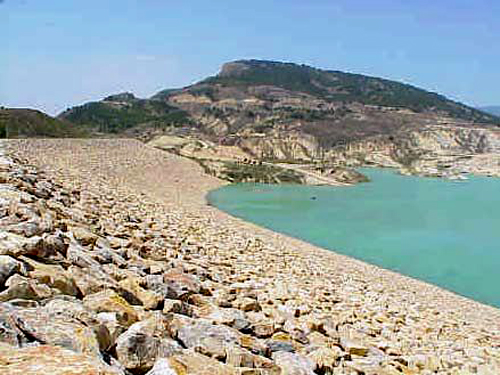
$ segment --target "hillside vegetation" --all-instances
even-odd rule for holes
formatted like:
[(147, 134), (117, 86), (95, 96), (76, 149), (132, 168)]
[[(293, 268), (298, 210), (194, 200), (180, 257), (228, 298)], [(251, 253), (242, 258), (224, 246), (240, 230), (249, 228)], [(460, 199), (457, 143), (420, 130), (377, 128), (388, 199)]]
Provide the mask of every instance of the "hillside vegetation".
[(456, 102), (452, 101), (441, 95), (414, 87), (410, 85), (384, 79), (337, 71), (322, 70), (304, 65), (256, 60), (244, 60), (228, 64), (219, 75), (207, 79), (202, 83), (245, 87), (259, 85), (267, 85), (279, 87), (287, 90), (307, 93), (329, 101), (350, 103), (354, 102), (371, 105), (406, 108), (416, 112), (437, 111), (455, 118), (480, 122), (496, 122), (500, 120), (486, 113)]
[(118, 133), (138, 125), (148, 123), (152, 126), (181, 125), (190, 123), (188, 115), (185, 111), (181, 110), (161, 101), (157, 101), (140, 99), (135, 98), (132, 94), (126, 93), (107, 97), (102, 102), (93, 102), (72, 108), (62, 113), (59, 117), (80, 125), (85, 125), (96, 128), (100, 132)]
[(69, 122), (54, 118), (39, 111), (31, 109), (18, 109), (2, 108), (0, 111), (0, 138), (24, 138), (28, 137), (69, 138), (78, 138), (87, 136), (87, 132), (85, 128), (75, 126)]

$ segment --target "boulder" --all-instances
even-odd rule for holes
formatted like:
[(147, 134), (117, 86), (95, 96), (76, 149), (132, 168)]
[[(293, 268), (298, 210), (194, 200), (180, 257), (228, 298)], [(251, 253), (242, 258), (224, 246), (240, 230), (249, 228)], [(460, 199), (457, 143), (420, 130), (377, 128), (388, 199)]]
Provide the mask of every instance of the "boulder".
[(106, 290), (93, 294), (87, 295), (83, 300), (83, 304), (89, 309), (97, 313), (106, 312), (117, 312), (118, 321), (125, 326), (129, 326), (139, 320), (138, 314), (136, 311), (128, 302), (115, 292), (111, 290)]
[(201, 284), (195, 277), (178, 270), (174, 270), (163, 275), (163, 279), (168, 288), (168, 293), (167, 298), (176, 299), (186, 298), (192, 294), (196, 294), (200, 293), (202, 289)]
[(153, 367), (146, 375), (177, 375), (177, 372), (171, 367), (169, 362), (168, 359), (164, 358), (161, 358), (157, 359)]
[(281, 368), (283, 374), (290, 375), (314, 375), (315, 365), (313, 361), (308, 358), (298, 354), (287, 352), (275, 352), (272, 357), (276, 365)]
[(251, 311), (256, 312), (258, 312), (262, 310), (262, 309), (258, 301), (255, 299), (247, 297), (237, 299), (231, 304), (235, 307), (240, 310), (247, 312)]
[(0, 291), (3, 287), (5, 282), (9, 277), (15, 273), (20, 271), (21, 267), (21, 263), (15, 259), (9, 256), (5, 255), (0, 255)]
[(323, 373), (333, 373), (334, 368), (345, 354), (339, 347), (334, 346), (330, 348), (322, 347), (317, 347), (310, 351), (306, 356), (308, 358), (314, 363), (316, 372)]
[(163, 313), (166, 314), (170, 313), (186, 315), (187, 316), (193, 316), (193, 310), (192, 306), (180, 300), (164, 299), (163, 302)]
[(168, 321), (160, 312), (143, 321), (135, 323), (126, 331), (117, 338), (116, 347), (117, 358), (124, 367), (134, 373), (138, 372), (143, 373), (152, 368), (157, 357), (169, 357), (181, 352), (182, 348), (176, 341), (169, 337), (169, 332)]
[(100, 355), (100, 347), (97, 339), (92, 329), (86, 326), (79, 320), (64, 315), (52, 314), (45, 308), (38, 308), (34, 309), (18, 309), (13, 312), (12, 317), (16, 325), (26, 336), (40, 343), (61, 346), (74, 351), (91, 355), (96, 356)]
[(340, 344), (344, 350), (346, 352), (352, 355), (361, 356), (367, 356), (369, 352), (369, 347), (364, 343), (363, 343), (361, 339), (352, 337), (351, 335), (342, 335), (340, 338)]
[(15, 234), (25, 237), (30, 237), (37, 236), (41, 235), (44, 231), (40, 224), (39, 220), (29, 220), (31, 221), (26, 221), (10, 225), (7, 228), (8, 231)]
[(288, 352), (294, 352), (295, 348), (293, 344), (293, 341), (290, 335), (282, 332), (279, 332), (274, 334), (271, 338), (265, 341), (265, 344), (268, 350), (268, 352), (272, 353), (281, 351)]
[(12, 318), (12, 316), (16, 309), (16, 307), (8, 303), (0, 303), (0, 343), (6, 343), (15, 346), (19, 346), (24, 344), (28, 341), (24, 335), (19, 329)]
[(91, 329), (97, 339), (101, 351), (105, 351), (114, 344), (114, 339), (117, 338), (112, 336), (106, 324), (103, 323), (95, 313), (88, 309), (77, 299), (64, 296), (59, 296), (46, 303), (43, 308), (50, 316), (60, 317), (64, 317), (81, 322)]
[(62, 259), (61, 255), (57, 253), (58, 248), (54, 247), (52, 241), (52, 235), (35, 236), (28, 238), (4, 231), (0, 231), (0, 255), (10, 255), (16, 258), (22, 255), (24, 255), (42, 259), (46, 259), (50, 257), (57, 259)]
[(82, 245), (86, 246), (90, 245), (93, 246), (97, 241), (99, 237), (86, 228), (84, 227), (72, 227), (70, 230), (75, 240), (79, 242)]
[(233, 366), (225, 365), (216, 360), (192, 351), (186, 351), (181, 354), (168, 358), (168, 363), (174, 374), (179, 375), (183, 375), (187, 374), (192, 375), (239, 375), (239, 373)]
[(100, 267), (100, 263), (98, 261), (94, 260), (92, 256), (88, 253), (86, 249), (79, 245), (72, 242), (68, 247), (66, 256), (68, 260), (74, 265), (78, 266), (82, 268), (92, 268), (97, 269)]
[(0, 343), (0, 373), (7, 375), (28, 375), (32, 374), (43, 375), (123, 375), (123, 372), (109, 366), (104, 363), (98, 358), (89, 356), (66, 349), (59, 346), (44, 345), (19, 348), (5, 344)]
[(127, 329), (119, 323), (118, 316), (117, 312), (104, 312), (96, 314), (97, 320), (103, 325), (105, 326), (109, 334), (110, 339), (110, 343), (114, 344), (121, 333), (122, 333)]
[(36, 281), (22, 276), (18, 274), (15, 274), (9, 278), (5, 284), (8, 288), (0, 293), (0, 302), (11, 301), (9, 300), (18, 299), (32, 300), (39, 301), (51, 297), (54, 293), (52, 289), (46, 285), (40, 284)]
[(100, 269), (96, 269), (82, 268), (74, 266), (70, 266), (67, 271), (68, 275), (73, 279), (78, 289), (83, 296), (85, 296), (105, 290), (112, 289), (120, 289), (118, 283)]
[(141, 302), (145, 309), (155, 309), (163, 299), (162, 295), (145, 289), (140, 286), (140, 283), (138, 278), (129, 277), (119, 282), (119, 285), (124, 289), (133, 295)]
[(28, 271), (28, 276), (33, 279), (37, 280), (40, 284), (44, 284), (59, 291), (64, 294), (75, 296), (79, 293), (72, 277), (59, 265), (49, 265), (38, 262), (23, 256), (18, 258), (27, 265)]
[(225, 363), (234, 367), (240, 368), (241, 367), (259, 369), (266, 370), (266, 373), (271, 372), (279, 374), (280, 372), (279, 368), (268, 358), (251, 353), (250, 351), (234, 345), (227, 345), (225, 348), (226, 356)]
[(223, 360), (225, 357), (225, 349), (226, 345), (238, 345), (240, 333), (226, 326), (213, 325), (204, 321), (195, 321), (195, 323), (183, 326), (177, 331), (177, 338), (185, 347), (193, 349), (203, 354)]
[(213, 306), (207, 314), (201, 315), (203, 318), (211, 321), (216, 324), (221, 324), (226, 325), (241, 331), (245, 331), (251, 328), (251, 324), (243, 312), (237, 309), (231, 308), (221, 308)]

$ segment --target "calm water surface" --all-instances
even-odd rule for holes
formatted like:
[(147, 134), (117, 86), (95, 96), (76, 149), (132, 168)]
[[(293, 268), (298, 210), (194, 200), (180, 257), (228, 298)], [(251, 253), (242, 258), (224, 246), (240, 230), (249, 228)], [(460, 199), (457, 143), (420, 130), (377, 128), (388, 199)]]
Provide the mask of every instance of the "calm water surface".
[(460, 294), (500, 308), (500, 179), (481, 177), (472, 177), (467, 181), (450, 181), (439, 179), (401, 176), (389, 170), (363, 168), (362, 172), (369, 176), (373, 182), (350, 187), (319, 187), (287, 185), (241, 184), (227, 186), (209, 193), (208, 200), (216, 207), (235, 216), (329, 249), (430, 282)]

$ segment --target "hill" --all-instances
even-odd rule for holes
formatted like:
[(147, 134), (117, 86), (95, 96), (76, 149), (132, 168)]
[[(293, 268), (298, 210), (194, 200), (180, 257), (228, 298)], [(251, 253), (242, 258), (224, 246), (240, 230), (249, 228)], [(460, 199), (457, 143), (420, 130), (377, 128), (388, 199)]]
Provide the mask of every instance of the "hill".
[(500, 106), (486, 106), (484, 107), (480, 107), (479, 109), (484, 112), (497, 116), (500, 116)]
[(72, 138), (85, 137), (87, 133), (85, 128), (77, 127), (66, 121), (52, 117), (40, 111), (31, 109), (22, 109), (0, 108), (0, 138), (11, 138), (42, 137), (57, 138)]
[(130, 93), (122, 93), (106, 97), (103, 101), (97, 102), (92, 102), (69, 109), (58, 116), (60, 119), (64, 119), (76, 124), (90, 126), (101, 132), (110, 133), (118, 133), (138, 125), (145, 124), (151, 127), (155, 127), (164, 124), (170, 124), (177, 125), (190, 123), (187, 113), (164, 102), (151, 100), (139, 99)]
[(101, 131), (131, 134), (147, 139), (166, 133), (176, 136), (190, 136), (214, 145), (236, 147), (254, 158), (270, 161), (306, 161), (321, 160), (332, 150), (347, 144), (381, 137), (389, 141), (401, 138), (406, 134), (433, 125), (460, 127), (490, 127), (494, 124), (500, 124), (500, 118), (448, 99), (444, 96), (401, 83), (384, 79), (343, 72), (318, 69), (304, 65), (258, 60), (241, 60), (225, 64), (217, 75), (181, 89), (169, 89), (161, 91), (149, 99), (139, 99), (128, 93), (111, 96), (100, 101), (73, 108), (61, 114), (61, 118), (80, 124), (92, 125)]

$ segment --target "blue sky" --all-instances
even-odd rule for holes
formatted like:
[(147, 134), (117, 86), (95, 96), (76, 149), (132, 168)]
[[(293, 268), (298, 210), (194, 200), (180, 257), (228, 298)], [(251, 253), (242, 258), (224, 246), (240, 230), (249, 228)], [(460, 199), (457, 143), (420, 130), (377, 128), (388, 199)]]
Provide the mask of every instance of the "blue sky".
[(309, 64), (320, 68), (341, 70), (384, 77), (410, 83), (473, 105), (500, 104), (500, 0), (341, 0), (337, 1), (317, 0), (256, 0), (244, 2), (225, 0), (193, 0), (187, 1), (153, 0), (0, 0), (0, 105), (18, 107), (34, 107), (54, 115), (68, 107), (123, 91), (130, 91), (141, 97), (147, 97), (162, 89), (187, 85), (217, 72), (222, 63), (240, 58), (258, 58)]

